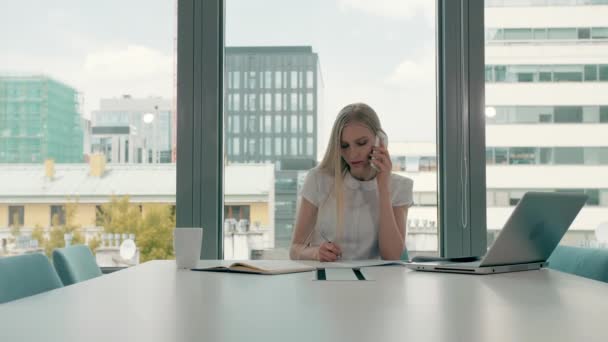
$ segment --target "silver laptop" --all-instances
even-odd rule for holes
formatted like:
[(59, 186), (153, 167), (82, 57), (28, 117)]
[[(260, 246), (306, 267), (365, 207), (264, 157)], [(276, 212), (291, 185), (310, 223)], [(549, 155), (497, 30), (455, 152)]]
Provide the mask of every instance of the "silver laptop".
[(547, 266), (547, 260), (587, 200), (588, 195), (570, 193), (526, 192), (507, 221), (494, 243), (480, 261), (464, 262), (459, 262), (452, 260), (443, 260), (424, 262), (413, 262), (405, 264), (409, 268), (421, 271), (447, 272), (481, 274), (500, 273), (539, 269)]

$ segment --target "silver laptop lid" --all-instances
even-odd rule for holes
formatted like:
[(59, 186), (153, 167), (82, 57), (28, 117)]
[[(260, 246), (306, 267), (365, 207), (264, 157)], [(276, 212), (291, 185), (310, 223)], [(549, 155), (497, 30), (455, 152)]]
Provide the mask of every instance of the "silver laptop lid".
[(491, 266), (537, 262), (543, 262), (547, 260), (585, 203), (588, 196), (583, 194), (547, 192), (526, 192), (507, 221), (499, 235), (482, 260), (479, 266)]

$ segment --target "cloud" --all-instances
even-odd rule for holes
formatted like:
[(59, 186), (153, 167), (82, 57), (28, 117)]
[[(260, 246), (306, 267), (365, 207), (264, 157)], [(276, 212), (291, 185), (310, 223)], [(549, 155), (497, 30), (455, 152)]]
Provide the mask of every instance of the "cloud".
[(436, 80), (436, 70), (434, 57), (426, 57), (426, 58), (418, 60), (405, 59), (400, 63), (386, 79), (387, 84), (398, 85), (406, 87), (416, 87), (421, 84), (425, 84), (434, 83)]
[(435, 1), (431, 0), (377, 0), (373, 1), (369, 0), (338, 0), (340, 8), (343, 10), (348, 9), (359, 11), (373, 15), (395, 19), (410, 19), (421, 14), (426, 18), (427, 23), (434, 28), (435, 22)]
[(131, 80), (139, 78), (148, 78), (155, 75), (171, 75), (173, 68), (173, 60), (172, 56), (164, 54), (162, 52), (144, 46), (134, 45), (129, 45), (125, 47), (111, 47), (89, 53), (85, 58), (84, 67), (85, 73), (90, 77), (98, 79), (123, 80)]

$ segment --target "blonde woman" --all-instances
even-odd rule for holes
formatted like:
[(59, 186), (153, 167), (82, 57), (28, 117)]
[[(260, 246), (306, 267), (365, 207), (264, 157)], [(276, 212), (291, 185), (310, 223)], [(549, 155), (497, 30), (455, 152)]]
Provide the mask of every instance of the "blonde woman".
[(298, 212), (290, 252), (291, 259), (307, 259), (328, 262), (339, 260), (372, 259), (399, 260), (405, 248), (406, 221), (408, 209), (412, 204), (413, 180), (391, 173), (392, 164), (387, 147), (382, 143), (376, 146), (376, 136), (384, 134), (378, 116), (370, 106), (362, 103), (349, 104), (341, 110), (334, 124), (324, 158), (319, 165), (308, 172), (300, 194)]

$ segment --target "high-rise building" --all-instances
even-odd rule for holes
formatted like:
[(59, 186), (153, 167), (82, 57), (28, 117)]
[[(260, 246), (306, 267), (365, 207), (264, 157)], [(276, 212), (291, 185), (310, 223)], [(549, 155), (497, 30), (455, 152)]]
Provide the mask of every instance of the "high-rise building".
[(226, 47), (226, 78), (227, 88), (225, 109), (226, 115), (226, 149), (228, 162), (279, 162), (284, 158), (305, 158), (316, 160), (317, 123), (319, 108), (319, 94), (323, 87), (319, 66), (318, 56), (309, 46), (295, 46), (291, 47)]
[(76, 163), (83, 161), (83, 134), (81, 123), (80, 101), (78, 92), (72, 87), (46, 76), (38, 75), (26, 76), (0, 76), (0, 163), (40, 163), (46, 159), (53, 159), (58, 163)]
[[(526, 191), (552, 191), (586, 193), (590, 198), (569, 229), (561, 243), (578, 246), (603, 246), (595, 237), (595, 228), (608, 220), (608, 131), (608, 24), (605, 19), (608, 15), (608, 2), (593, 0), (486, 0), (485, 22), (486, 28), (485, 58), (486, 136), (487, 241), (489, 246), (493, 242), (516, 205)], [(414, 179), (414, 206), (408, 211), (408, 235), (406, 240), (410, 254), (430, 254), (437, 246), (436, 230), (437, 210), (435, 143), (393, 143), (389, 147), (393, 161), (393, 171)]]
[(114, 163), (171, 163), (171, 136), (172, 132), (171, 123), (171, 101), (160, 97), (134, 98), (129, 95), (124, 95), (120, 98), (100, 99), (100, 109), (92, 112), (91, 143), (91, 152), (100, 152), (106, 155), (107, 162)]
[(566, 244), (583, 245), (595, 242), (595, 230), (602, 221), (608, 221), (608, 106), (608, 2), (597, 0), (547, 0), (503, 1), (486, 1), (485, 23), (486, 27), (486, 103), (488, 107), (486, 135), (488, 230), (490, 243), (524, 192), (532, 190), (587, 193), (589, 199), (563, 240)]
[(275, 235), (274, 248), (286, 251), (290, 244), (294, 224), (297, 198), (297, 184), (303, 173), (316, 165), (319, 105), (323, 85), (318, 56), (310, 46), (299, 46), (273, 47), (226, 47), (226, 101), (225, 106), (226, 120), (225, 149), (228, 163), (275, 163), (275, 206), (274, 225)]

